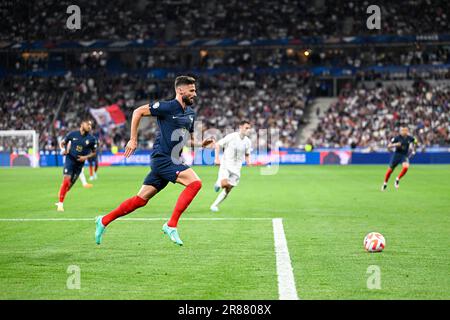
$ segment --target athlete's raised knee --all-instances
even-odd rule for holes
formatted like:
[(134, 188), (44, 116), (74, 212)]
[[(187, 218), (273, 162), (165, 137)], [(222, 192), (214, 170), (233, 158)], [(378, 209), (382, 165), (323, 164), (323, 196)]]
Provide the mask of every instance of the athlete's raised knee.
[(200, 180), (196, 180), (192, 182), (188, 185), (191, 186), (192, 186), (192, 188), (199, 190), (202, 188), (202, 181)]
[(227, 189), (231, 187), (232, 187), (228, 180), (226, 179), (225, 179), (221, 181), (221, 186), (222, 188)]
[(150, 200), (152, 197), (158, 193), (158, 189), (155, 187), (151, 185), (143, 185), (139, 191), (136, 196), (146, 201)]

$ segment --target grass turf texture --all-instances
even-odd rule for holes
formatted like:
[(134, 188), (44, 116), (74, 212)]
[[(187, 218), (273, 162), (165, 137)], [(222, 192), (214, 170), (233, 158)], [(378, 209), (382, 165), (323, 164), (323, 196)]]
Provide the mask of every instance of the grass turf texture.
[[(282, 217), (299, 296), (303, 299), (450, 299), (450, 245), (450, 166), (413, 166), (401, 182), (398, 192), (393, 186), (396, 170), (385, 193), (379, 192), (386, 166), (281, 166), (278, 174), (270, 176), (260, 175), (259, 168), (243, 168), (241, 183), (222, 204), (220, 213), (211, 213), (208, 208), (217, 195), (213, 190), (218, 167), (194, 167), (203, 181), (203, 188), (181, 219), (179, 230), (185, 246), (180, 248), (171, 243), (161, 232), (162, 221), (115, 221), (108, 227), (101, 247), (94, 244), (94, 216), (106, 213), (137, 192), (148, 170), (144, 167), (127, 167), (99, 168), (99, 178), (92, 189), (83, 189), (79, 181), (67, 195), (64, 213), (57, 213), (54, 205), (61, 180), (61, 168), (21, 169), (0, 169), (0, 218), (92, 218), (92, 221), (0, 221), (0, 299), (278, 299), (277, 279), (271, 218)], [(131, 218), (168, 218), (182, 187), (170, 184), (167, 188), (151, 200), (147, 206), (127, 216)], [(383, 253), (370, 254), (363, 251), (363, 238), (370, 231), (382, 232), (387, 241), (387, 247)], [(81, 268), (81, 288), (77, 290), (66, 289), (67, 269), (71, 264)], [(381, 290), (367, 289), (368, 268), (373, 264), (381, 269)], [(266, 218), (270, 220), (242, 221), (236, 220), (216, 221), (182, 220), (189, 217)]]

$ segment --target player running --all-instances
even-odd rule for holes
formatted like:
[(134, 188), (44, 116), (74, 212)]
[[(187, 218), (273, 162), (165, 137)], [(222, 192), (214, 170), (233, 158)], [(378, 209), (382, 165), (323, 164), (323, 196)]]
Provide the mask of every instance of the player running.
[(63, 149), (63, 154), (66, 155), (63, 173), (63, 181), (60, 188), (59, 195), (59, 202), (56, 203), (57, 211), (62, 212), (64, 211), (63, 203), (67, 193), (77, 180), (81, 172), (85, 162), (88, 159), (96, 155), (97, 141), (95, 137), (90, 134), (92, 127), (92, 122), (89, 120), (83, 120), (78, 131), (70, 132), (60, 143), (60, 148)]
[[(388, 149), (395, 147), (395, 151), (391, 158), (390, 164), (385, 175), (385, 179), (381, 189), (383, 192), (387, 187), (387, 183), (389, 179), (391, 174), (398, 164), (402, 163), (402, 169), (400, 173), (395, 180), (395, 188), (398, 189), (400, 179), (405, 175), (408, 170), (409, 166), (409, 157), (415, 156), (415, 149), (417, 141), (413, 136), (409, 135), (409, 129), (406, 127), (400, 127), (400, 135), (397, 136), (391, 139), (391, 141), (388, 145)], [(408, 153), (410, 146), (412, 150), (410, 156)]]
[(89, 175), (90, 175), (89, 179), (90, 181), (95, 180), (97, 180), (97, 174), (99, 162), (99, 151), (101, 151), (99, 147), (99, 143), (100, 141), (99, 137), (99, 133), (94, 134), (97, 140), (97, 147), (98, 151), (95, 156), (89, 159), (88, 158), (89, 170)]
[(95, 180), (97, 180), (98, 162), (98, 152), (95, 157), (91, 158), (88, 160), (89, 166), (89, 175), (90, 175), (89, 179), (90, 181)]
[[(202, 182), (193, 169), (181, 162), (180, 159), (182, 148), (186, 143), (190, 134), (191, 146), (196, 145), (193, 134), (195, 113), (192, 107), (196, 93), (195, 79), (187, 76), (180, 76), (175, 79), (175, 88), (176, 96), (174, 100), (157, 102), (152, 105), (144, 105), (134, 110), (132, 118), (130, 139), (126, 146), (125, 156), (129, 157), (137, 148), (138, 129), (141, 118), (145, 116), (155, 116), (157, 120), (159, 131), (155, 140), (151, 157), (151, 171), (145, 179), (141, 188), (137, 194), (121, 203), (118, 207), (105, 216), (99, 216), (96, 220), (95, 240), (97, 244), (101, 243), (104, 230), (111, 222), (120, 217), (126, 215), (143, 206), (155, 195), (167, 186), (168, 182), (177, 183), (185, 186), (177, 201), (170, 220), (162, 226), (162, 230), (177, 245), (183, 245), (177, 230), (178, 221), (181, 215), (189, 205), (201, 188)], [(206, 147), (215, 141), (211, 138), (203, 141), (201, 146)]]
[[(209, 209), (214, 212), (219, 212), (219, 204), (227, 198), (232, 189), (238, 185), (240, 179), (242, 163), (243, 163), (244, 159), (248, 167), (250, 164), (251, 142), (249, 137), (251, 126), (249, 122), (245, 120), (240, 122), (239, 131), (229, 134), (217, 142), (215, 148), (215, 164), (220, 165), (217, 181), (214, 188), (217, 193), (221, 188), (223, 189)], [(221, 162), (219, 156), (220, 150), (223, 146), (224, 151)]]

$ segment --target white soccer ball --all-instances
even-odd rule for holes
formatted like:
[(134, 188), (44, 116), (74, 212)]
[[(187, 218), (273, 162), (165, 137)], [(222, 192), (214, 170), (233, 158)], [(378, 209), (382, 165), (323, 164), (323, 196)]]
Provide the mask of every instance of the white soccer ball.
[(382, 252), (386, 245), (386, 241), (383, 235), (377, 232), (372, 232), (368, 234), (367, 234), (365, 238), (364, 239), (364, 247), (366, 251), (371, 252)]

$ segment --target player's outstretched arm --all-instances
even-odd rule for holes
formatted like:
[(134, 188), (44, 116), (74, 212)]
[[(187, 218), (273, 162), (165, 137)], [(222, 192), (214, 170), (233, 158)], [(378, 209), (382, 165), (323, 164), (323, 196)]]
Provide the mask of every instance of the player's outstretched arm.
[(66, 146), (66, 142), (63, 140), (65, 139), (61, 140), (59, 144), (60, 150), (61, 150), (63, 155), (66, 155), (67, 153)]
[(250, 167), (251, 166), (250, 155), (248, 154), (246, 154), (245, 157), (246, 166)]
[(65, 138), (60, 141), (59, 145), (62, 155), (67, 155), (69, 152), (71, 145), (71, 139), (70, 141), (69, 136), (66, 136)]
[(410, 144), (411, 152), (409, 156), (410, 158), (414, 156), (416, 153), (417, 146), (418, 142), (416, 138), (414, 138), (414, 139)]
[(131, 125), (130, 139), (127, 144), (125, 150), (125, 157), (129, 157), (130, 156), (134, 153), (137, 148), (137, 146), (138, 130), (141, 118), (145, 116), (151, 116), (150, 112), (149, 105), (147, 104), (137, 108), (133, 111)]
[(204, 148), (209, 146), (214, 147), (215, 143), (215, 139), (212, 137), (210, 138), (204, 139), (201, 144), (201, 148), (202, 147)]
[(190, 141), (187, 143), (192, 147), (200, 147), (204, 148), (209, 146), (212, 148), (214, 147), (215, 143), (215, 139), (212, 137), (205, 139), (200, 143), (196, 141), (193, 134), (190, 135)]
[(397, 143), (389, 143), (387, 147), (389, 149), (396, 147), (400, 147), (401, 145), (401, 143), (399, 142), (395, 142)]
[(220, 165), (220, 157), (219, 159), (220, 151), (221, 147), (219, 143), (215, 143), (215, 155), (214, 164), (216, 165)]
[(77, 160), (81, 162), (85, 161), (96, 156), (96, 152), (95, 150), (93, 151), (87, 155), (85, 156), (78, 156)]

